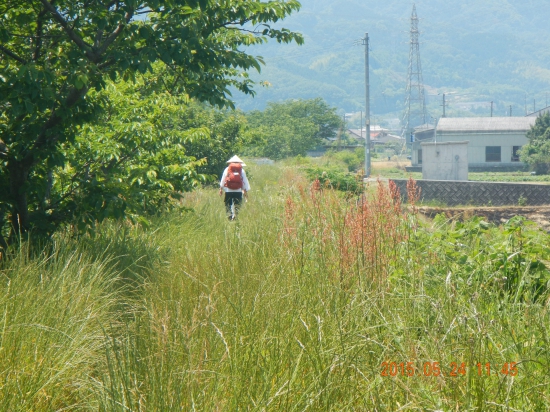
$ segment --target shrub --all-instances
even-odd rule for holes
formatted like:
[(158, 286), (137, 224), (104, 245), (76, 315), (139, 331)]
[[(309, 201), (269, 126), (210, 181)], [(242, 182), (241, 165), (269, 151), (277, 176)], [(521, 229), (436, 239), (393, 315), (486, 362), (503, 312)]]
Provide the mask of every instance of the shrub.
[(311, 182), (318, 180), (322, 186), (333, 188), (343, 192), (360, 193), (363, 189), (362, 177), (356, 174), (343, 172), (333, 169), (309, 168), (306, 171), (308, 177)]

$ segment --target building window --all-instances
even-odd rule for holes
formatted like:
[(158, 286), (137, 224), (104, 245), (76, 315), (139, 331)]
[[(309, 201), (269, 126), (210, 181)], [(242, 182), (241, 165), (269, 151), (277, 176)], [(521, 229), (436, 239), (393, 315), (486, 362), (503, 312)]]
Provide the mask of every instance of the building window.
[(514, 162), (518, 162), (520, 161), (519, 156), (519, 151), (521, 148), (521, 146), (513, 146), (512, 155), (511, 161)]
[(499, 146), (487, 146), (486, 149), (486, 162), (501, 162), (501, 147)]
[(421, 164), (422, 164), (422, 149), (419, 149), (417, 152), (417, 158), (418, 162), (416, 163)]

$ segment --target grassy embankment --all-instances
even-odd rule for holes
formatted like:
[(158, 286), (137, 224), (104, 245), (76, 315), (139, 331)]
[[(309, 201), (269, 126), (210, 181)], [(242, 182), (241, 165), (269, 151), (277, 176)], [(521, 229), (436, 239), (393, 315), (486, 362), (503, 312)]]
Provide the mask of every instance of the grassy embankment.
[(237, 410), (546, 410), (550, 404), (550, 329), (547, 283), (548, 235), (517, 220), (498, 228), (476, 219), (462, 224), (439, 219), (426, 224), (412, 210), (402, 209), (385, 187), (372, 187), (364, 199), (310, 186), (292, 167), (264, 166), (250, 170), (254, 189), (237, 222), (227, 222), (216, 190), (199, 191), (187, 197), (187, 205), (195, 211), (162, 218), (154, 231), (117, 225), (105, 226), (98, 238), (75, 240), (61, 234), (44, 254), (21, 252), (2, 267), (0, 289), (0, 411), (102, 410), (106, 411)]

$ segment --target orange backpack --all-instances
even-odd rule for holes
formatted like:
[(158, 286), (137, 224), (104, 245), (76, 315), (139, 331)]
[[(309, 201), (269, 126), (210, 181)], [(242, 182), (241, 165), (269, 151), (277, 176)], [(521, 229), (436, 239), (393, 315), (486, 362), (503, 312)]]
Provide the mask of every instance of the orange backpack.
[(233, 190), (240, 189), (243, 187), (242, 168), (242, 163), (231, 163), (228, 168), (227, 176), (224, 185), (226, 187)]

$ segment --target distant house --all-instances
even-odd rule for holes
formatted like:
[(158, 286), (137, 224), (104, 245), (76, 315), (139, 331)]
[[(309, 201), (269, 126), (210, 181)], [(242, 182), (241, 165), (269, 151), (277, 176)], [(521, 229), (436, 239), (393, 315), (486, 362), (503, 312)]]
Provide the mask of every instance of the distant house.
[[(385, 144), (389, 142), (396, 142), (401, 143), (405, 140), (399, 136), (391, 134), (389, 130), (381, 127), (377, 125), (370, 126), (370, 131), (371, 147), (373, 148), (377, 145), (381, 145)], [(348, 134), (363, 144), (366, 137), (366, 128), (361, 129), (347, 129)]]
[(422, 141), (433, 141), (434, 131), (435, 130), (434, 125), (430, 124), (425, 124), (414, 128), (414, 140), (417, 141), (421, 140)]
[[(348, 140), (343, 139), (339, 145), (338, 142), (338, 138), (329, 138), (330, 144), (322, 146), (316, 150), (307, 151), (308, 156), (316, 157), (321, 156), (328, 150), (332, 149), (345, 150), (352, 150), (365, 146), (366, 127), (362, 129), (347, 129)], [(377, 125), (373, 125), (370, 129), (371, 143), (371, 149), (374, 150), (377, 146), (379, 147), (389, 142), (405, 143), (405, 139), (390, 133), (389, 129), (383, 128)]]
[[(520, 168), (526, 166), (520, 161), (518, 152), (521, 147), (527, 143), (526, 134), (535, 123), (536, 117), (476, 117), (474, 118), (441, 118), (438, 123), (433, 137), (423, 141), (445, 142), (468, 141), (468, 165), (471, 170), (479, 169)], [(423, 159), (420, 141), (415, 141), (412, 146), (412, 166), (421, 166)]]

